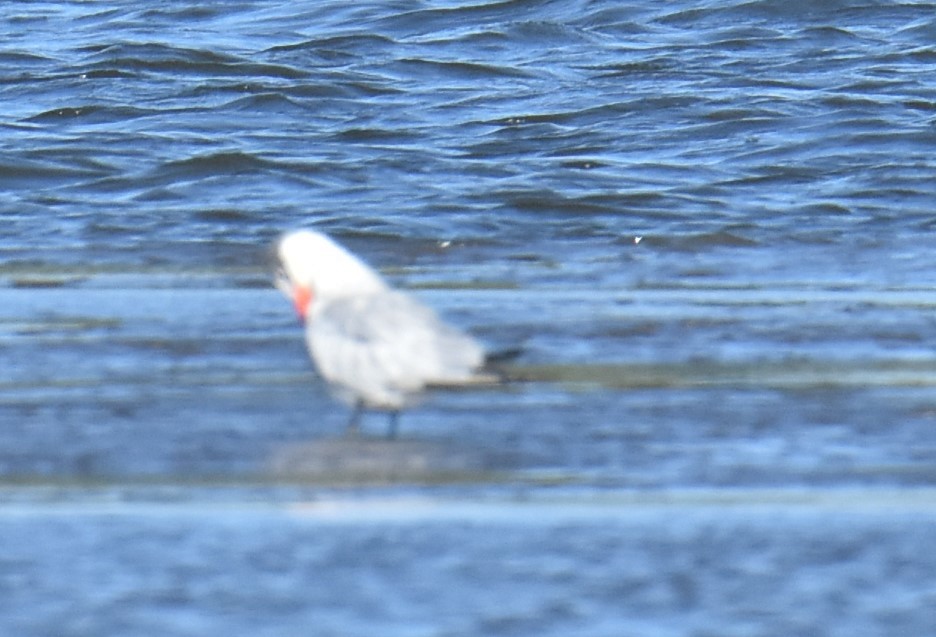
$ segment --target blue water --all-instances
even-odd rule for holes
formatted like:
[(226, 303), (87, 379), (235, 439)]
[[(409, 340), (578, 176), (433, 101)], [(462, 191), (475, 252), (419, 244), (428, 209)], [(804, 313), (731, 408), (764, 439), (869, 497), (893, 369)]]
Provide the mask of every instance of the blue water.
[[(0, 632), (25, 636), (127, 634), (388, 635), (921, 635), (935, 634), (936, 578), (926, 556), (936, 534), (936, 264), (936, 169), (936, 4), (924, 2), (492, 2), (266, 3), (9, 3), (0, 7), (0, 238)], [(329, 232), (493, 349), (522, 347), (503, 388), (432, 395), (403, 417), (400, 445), (380, 442), (385, 423), (378, 413), (365, 421), (370, 447), (339, 440), (347, 413), (316, 380), (289, 305), (271, 288), (272, 244), (281, 232), (301, 225)], [(391, 469), (361, 476), (340, 468), (375, 449)], [(399, 461), (428, 459), (431, 470), (400, 470)], [(339, 455), (321, 468), (323, 449)]]

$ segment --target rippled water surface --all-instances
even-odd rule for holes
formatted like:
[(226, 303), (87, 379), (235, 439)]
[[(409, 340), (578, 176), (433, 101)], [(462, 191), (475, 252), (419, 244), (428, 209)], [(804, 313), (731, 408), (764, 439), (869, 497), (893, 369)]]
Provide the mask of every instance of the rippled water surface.
[[(126, 634), (373, 635), (926, 635), (936, 626), (936, 571), (929, 556), (936, 536), (936, 211), (936, 4), (925, 2), (415, 2), (404, 2), (8, 3), (0, 7), (0, 216), (0, 632), (26, 636)], [(503, 387), (434, 394), (402, 418), (402, 441), (386, 442), (381, 414), (368, 416), (364, 441), (340, 438), (348, 414), (315, 379), (290, 307), (271, 286), (271, 244), (281, 232), (302, 225), (328, 231), (494, 349), (522, 347)]]

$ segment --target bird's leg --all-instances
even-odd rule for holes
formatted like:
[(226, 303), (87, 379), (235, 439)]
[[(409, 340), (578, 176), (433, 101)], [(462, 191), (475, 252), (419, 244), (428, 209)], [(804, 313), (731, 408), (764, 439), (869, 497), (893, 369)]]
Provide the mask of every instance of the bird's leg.
[(389, 422), (387, 438), (391, 440), (397, 438), (400, 410), (394, 410), (389, 413)]
[(360, 420), (363, 412), (364, 406), (362, 401), (357, 401), (354, 406), (346, 430), (346, 435), (349, 437), (358, 437), (360, 432)]

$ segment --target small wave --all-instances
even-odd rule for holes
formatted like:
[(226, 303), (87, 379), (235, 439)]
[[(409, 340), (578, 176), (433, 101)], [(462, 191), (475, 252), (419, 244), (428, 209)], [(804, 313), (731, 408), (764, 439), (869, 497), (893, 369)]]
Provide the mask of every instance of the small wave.
[(223, 209), (211, 209), (199, 211), (195, 213), (195, 218), (208, 222), (216, 222), (225, 224), (234, 222), (237, 223), (251, 220), (252, 216), (242, 210), (228, 208)]
[(223, 173), (245, 173), (261, 171), (275, 167), (275, 164), (248, 153), (238, 152), (221, 152), (197, 156), (179, 160), (170, 161), (162, 165), (156, 172), (161, 176), (167, 176), (181, 174), (196, 176)]
[(455, 25), (489, 24), (493, 22), (506, 22), (526, 20), (549, 19), (554, 15), (549, 3), (539, 2), (532, 3), (525, 0), (503, 0), (503, 1), (468, 3), (457, 6), (422, 9), (392, 13), (376, 21), (376, 26), (402, 36), (437, 32)]
[(750, 23), (760, 21), (773, 25), (782, 20), (797, 23), (807, 22), (814, 24), (826, 19), (832, 24), (841, 24), (846, 16), (851, 17), (858, 16), (867, 23), (872, 23), (881, 11), (888, 11), (892, 3), (884, 1), (877, 6), (872, 3), (856, 7), (852, 0), (829, 0), (823, 3), (793, 2), (786, 0), (734, 0), (730, 2), (715, 3), (705, 7), (675, 4), (672, 11), (656, 18), (659, 23), (674, 26), (685, 26), (698, 29), (716, 24)]
[(385, 48), (397, 44), (393, 39), (378, 34), (360, 33), (362, 34), (328, 36), (310, 39), (295, 43), (275, 46), (264, 50), (266, 54), (287, 54), (301, 53), (322, 60), (334, 60), (336, 54), (359, 55), (380, 48)]
[(57, 162), (29, 160), (18, 156), (14, 161), (0, 159), (0, 183), (10, 186), (18, 183), (24, 184), (36, 181), (47, 181), (51, 183), (58, 183), (98, 177), (107, 172), (105, 168), (92, 165), (77, 167), (73, 165), (63, 165)]
[(598, 66), (590, 65), (581, 66), (583, 70), (595, 73), (596, 77), (603, 78), (626, 78), (646, 76), (666, 76), (672, 73), (678, 65), (678, 61), (668, 57), (641, 57), (640, 59), (624, 62), (614, 62)]
[(38, 54), (21, 51), (0, 51), (0, 66), (10, 65), (16, 67), (20, 67), (33, 65), (42, 66), (47, 66), (55, 61), (51, 58)]
[(137, 73), (142, 72), (175, 75), (189, 75), (193, 74), (210, 77), (227, 76), (250, 77), (268, 77), (293, 80), (306, 78), (309, 74), (301, 69), (285, 65), (253, 62), (230, 54), (223, 55), (213, 51), (169, 46), (161, 44), (121, 44), (107, 47), (93, 52), (101, 60), (88, 66), (91, 72), (106, 70), (112, 72)]
[(310, 109), (298, 102), (280, 93), (266, 92), (237, 99), (227, 104), (222, 109), (248, 111), (255, 114), (260, 113), (308, 113)]
[(359, 143), (366, 142), (378, 142), (401, 141), (416, 139), (416, 135), (410, 132), (378, 128), (349, 128), (336, 134), (337, 139), (344, 141)]
[(121, 79), (134, 78), (140, 75), (137, 73), (133, 73), (118, 69), (103, 67), (98, 67), (82, 73), (78, 76), (82, 79)]
[(511, 128), (533, 124), (552, 124), (564, 126), (586, 126), (610, 121), (631, 111), (630, 103), (610, 102), (605, 104), (572, 110), (520, 114), (479, 123)]
[(35, 122), (58, 122), (70, 120), (79, 120), (83, 123), (111, 123), (161, 114), (161, 111), (125, 106), (92, 105), (61, 107), (42, 112), (25, 119), (24, 121)]
[(676, 234), (669, 236), (655, 236), (646, 240), (647, 245), (659, 246), (671, 250), (678, 250), (692, 252), (702, 251), (714, 248), (723, 247), (746, 248), (760, 246), (759, 242), (735, 232), (726, 230), (721, 231), (684, 234)]
[(432, 60), (417, 58), (405, 58), (398, 61), (394, 66), (404, 69), (408, 74), (415, 73), (420, 75), (430, 73), (465, 79), (487, 79), (499, 77), (533, 77), (533, 73), (515, 67), (480, 63), (445, 60)]
[(617, 198), (605, 195), (585, 196), (578, 197), (572, 196), (566, 196), (550, 189), (522, 189), (518, 190), (503, 190), (493, 193), (496, 198), (502, 201), (504, 205), (512, 209), (523, 212), (546, 213), (557, 213), (574, 215), (581, 214), (605, 214), (618, 213), (621, 209)]

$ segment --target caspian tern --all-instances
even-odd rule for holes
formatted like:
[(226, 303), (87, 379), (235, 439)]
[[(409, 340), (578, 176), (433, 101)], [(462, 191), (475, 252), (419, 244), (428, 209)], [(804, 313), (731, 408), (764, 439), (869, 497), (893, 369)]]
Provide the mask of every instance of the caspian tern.
[(484, 350), (473, 338), (442, 321), (434, 311), (409, 295), (393, 289), (368, 265), (324, 234), (308, 230), (299, 230), (284, 235), (276, 246), (280, 264), (276, 285), (291, 300), (304, 327), (307, 347), (319, 373), (336, 395), (353, 407), (347, 431), (357, 433), (361, 413), (366, 409), (390, 412), (389, 438), (395, 437), (399, 411), (409, 405), (429, 386), (453, 386), (490, 382), (494, 378), (482, 370), (485, 360)]

